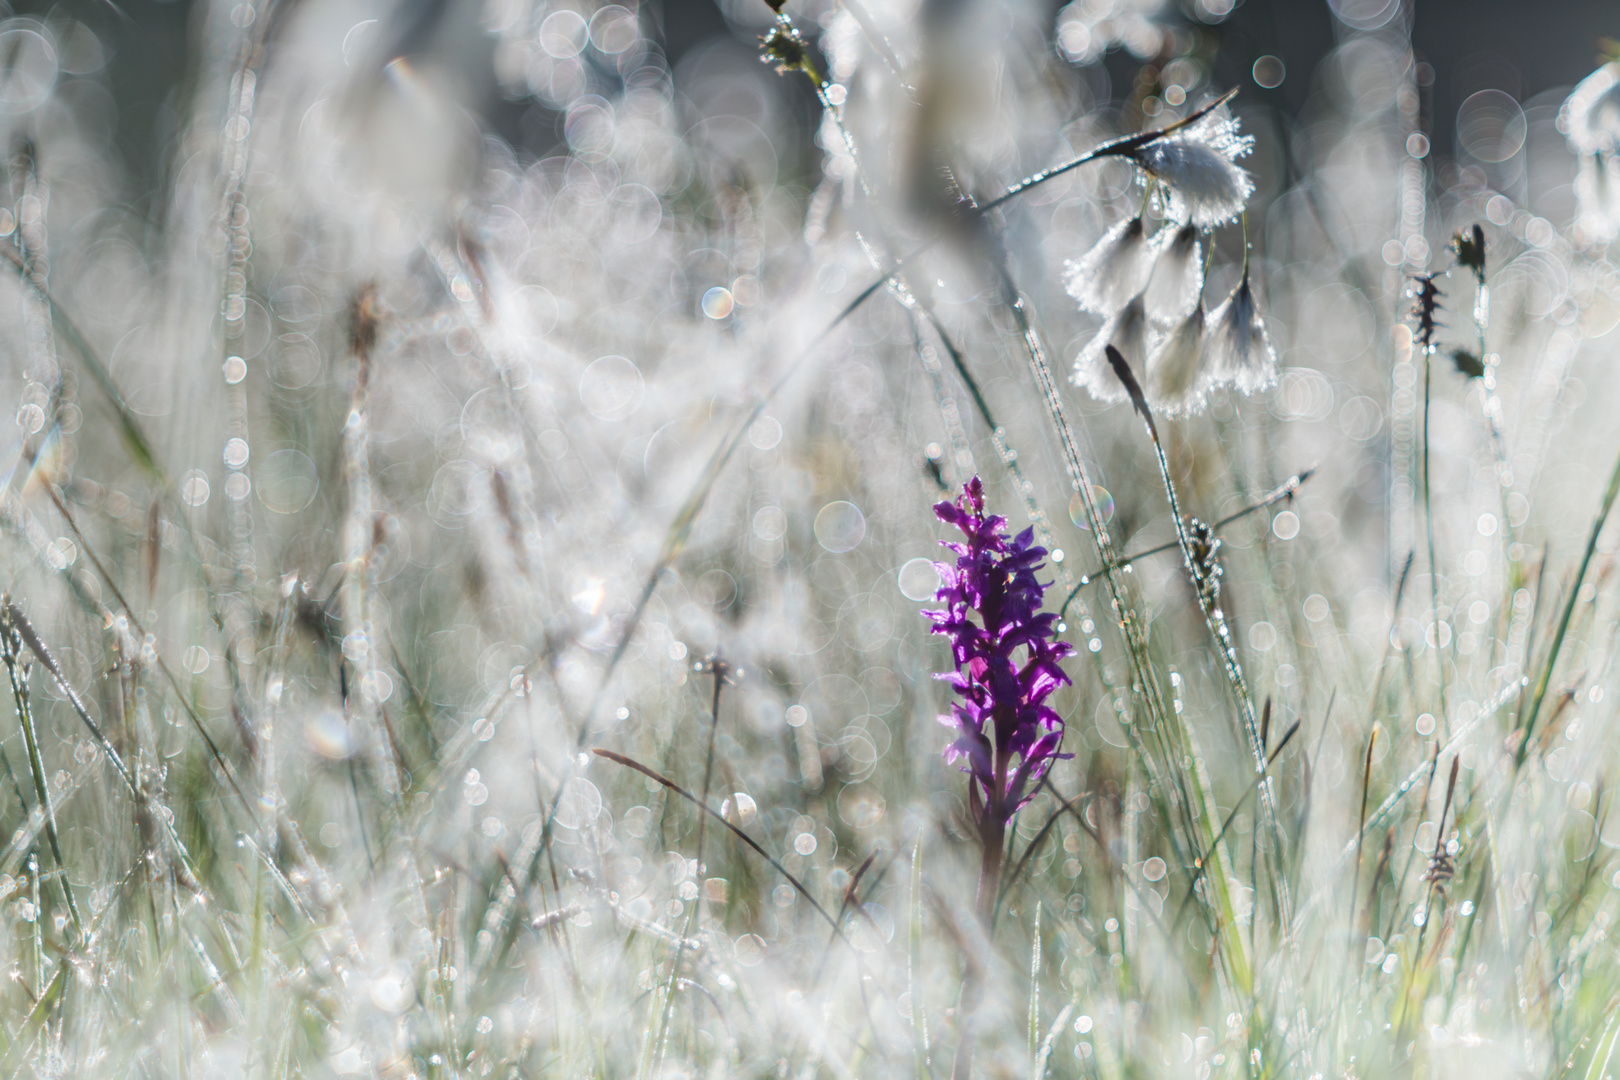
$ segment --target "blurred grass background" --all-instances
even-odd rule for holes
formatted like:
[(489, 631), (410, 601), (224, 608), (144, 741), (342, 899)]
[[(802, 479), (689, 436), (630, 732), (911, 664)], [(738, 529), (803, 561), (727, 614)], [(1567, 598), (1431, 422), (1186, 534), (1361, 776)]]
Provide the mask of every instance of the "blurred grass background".
[[(985, 1075), (1605, 1075), (1616, 1039), (1614, 688), (1612, 477), (1620, 274), (1557, 108), (1617, 28), (1608, 5), (1158, 4), (984, 5), (954, 45), (906, 5), (789, 6), (826, 87), (758, 62), (768, 9), (597, 5), (135, 4), (21, 14), (5, 25), (4, 399), (18, 403), (6, 437), (1, 571), (17, 720), (0, 737), (1, 1070), (46, 1075), (946, 1076), (965, 966), (985, 965)], [(1314, 467), (1298, 490), (1221, 528), (1222, 602), (1274, 759), (1275, 824), (1261, 817), (1241, 708), (1174, 552), (1119, 570), (1120, 610), (1092, 583), (1064, 611), (1074, 685), (1056, 698), (1073, 755), (1010, 830), (1016, 866), (993, 941), (975, 930), (963, 780), (941, 762), (944, 650), (923, 622), (940, 533), (929, 506), (977, 471), (1015, 528), (1037, 519), (1053, 549), (1054, 606), (1099, 569), (1091, 532), (1030, 376), (1027, 342), (1043, 342), (1060, 377), (1098, 327), (1064, 295), (1061, 268), (1146, 199), (1122, 161), (1043, 184), (994, 219), (1032, 321), (1026, 337), (971, 244), (942, 244), (856, 308), (851, 302), (939, 228), (934, 154), (981, 198), (1106, 139), (1165, 123), (1228, 86), (1256, 146), (1248, 220), (1210, 238), (1209, 305), (1237, 283), (1246, 250), (1283, 369), (1276, 389), (1159, 426), (1185, 512), (1220, 521)], [(1138, 420), (1062, 387), (1117, 549), (1128, 556), (1174, 540), (1163, 487)], [(1412, 274), (1449, 269), (1452, 235), (1481, 224), (1488, 296), (1465, 269), (1442, 276), (1442, 350), (1427, 357), (1410, 330)], [(939, 63), (957, 93), (926, 115), (917, 91)], [(1482, 353), (1486, 378), (1455, 371), (1453, 348)], [(600, 745), (658, 775), (584, 752)]]

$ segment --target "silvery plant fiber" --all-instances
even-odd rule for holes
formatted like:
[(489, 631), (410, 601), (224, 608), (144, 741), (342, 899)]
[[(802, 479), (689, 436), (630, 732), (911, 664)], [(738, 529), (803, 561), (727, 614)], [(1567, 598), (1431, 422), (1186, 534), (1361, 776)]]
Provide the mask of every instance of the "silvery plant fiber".
[(1339, 0), (1311, 11), (1333, 34), (1317, 55), (1258, 55), (1257, 13), (1230, 1), (723, 0), (716, 6), (570, 0), (200, 0), (186, 9), (81, 5), (0, 20), (0, 667), (0, 963), (0, 1073), (33, 1077), (1129, 1078), (1603, 1077), (1620, 1068), (1620, 820), (1616, 736), (1620, 456), (1620, 54), (1535, 92), (1508, 78), (1435, 110), (1454, 74), (1411, 44), (1420, 5)]

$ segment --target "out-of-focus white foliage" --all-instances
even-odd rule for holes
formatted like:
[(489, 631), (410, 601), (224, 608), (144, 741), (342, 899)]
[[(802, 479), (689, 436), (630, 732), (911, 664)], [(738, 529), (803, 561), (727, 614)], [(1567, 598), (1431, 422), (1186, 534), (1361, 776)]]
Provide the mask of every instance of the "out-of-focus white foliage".
[(1611, 240), (1620, 234), (1620, 192), (1616, 191), (1615, 169), (1620, 166), (1620, 95), (1620, 63), (1611, 62), (1602, 66), (1578, 84), (1559, 110), (1559, 123), (1580, 160), (1575, 187), (1580, 209), (1579, 225), (1594, 239)]

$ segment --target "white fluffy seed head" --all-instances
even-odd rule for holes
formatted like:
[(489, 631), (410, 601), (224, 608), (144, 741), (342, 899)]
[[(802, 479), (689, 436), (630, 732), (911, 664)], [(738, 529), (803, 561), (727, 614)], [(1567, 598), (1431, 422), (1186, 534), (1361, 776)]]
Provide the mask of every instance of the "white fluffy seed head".
[(1206, 228), (1230, 222), (1240, 214), (1253, 190), (1253, 180), (1235, 161), (1252, 151), (1253, 136), (1239, 136), (1236, 121), (1222, 109), (1214, 112), (1182, 131), (1149, 142), (1132, 152), (1132, 159), (1145, 171), (1165, 184), (1172, 194), (1171, 215)]
[(1620, 155), (1604, 153), (1581, 156), (1573, 186), (1578, 208), (1576, 223), (1592, 240), (1609, 241), (1620, 235), (1620, 197), (1615, 170), (1620, 167)]
[(1210, 379), (1206, 367), (1206, 323), (1202, 305), (1197, 305), (1191, 313), (1164, 336), (1153, 350), (1147, 365), (1145, 393), (1155, 412), (1169, 416), (1202, 412)]
[(1231, 385), (1244, 394), (1251, 394), (1267, 388), (1275, 382), (1277, 361), (1276, 354), (1255, 301), (1247, 268), (1241, 282), (1210, 317), (1208, 368), (1212, 385)]
[(1088, 390), (1095, 399), (1109, 403), (1124, 401), (1128, 395), (1106, 359), (1106, 346), (1112, 344), (1135, 370), (1140, 370), (1148, 352), (1148, 323), (1143, 296), (1139, 293), (1103, 326), (1077, 359), (1072, 377), (1073, 383)]
[(1149, 315), (1162, 323), (1176, 323), (1187, 318), (1198, 305), (1204, 282), (1204, 270), (1196, 227), (1189, 223), (1177, 229), (1164, 229), (1154, 241), (1159, 253), (1146, 292), (1146, 304)]
[(1066, 263), (1065, 283), (1067, 290), (1083, 309), (1106, 316), (1113, 316), (1146, 286), (1153, 271), (1156, 247), (1147, 237), (1144, 221), (1139, 215), (1110, 229), (1092, 249), (1079, 259)]
[(1599, 68), (1578, 84), (1561, 107), (1558, 120), (1573, 149), (1580, 154), (1614, 153), (1620, 150), (1620, 63), (1608, 63)]

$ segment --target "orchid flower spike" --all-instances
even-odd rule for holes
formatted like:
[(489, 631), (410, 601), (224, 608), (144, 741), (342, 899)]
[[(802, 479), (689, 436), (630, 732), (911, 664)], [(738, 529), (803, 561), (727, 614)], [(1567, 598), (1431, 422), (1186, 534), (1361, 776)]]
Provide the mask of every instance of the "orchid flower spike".
[(935, 597), (945, 609), (923, 611), (934, 624), (933, 633), (949, 638), (954, 670), (936, 676), (950, 684), (957, 695), (951, 714), (938, 719), (958, 734), (944, 755), (970, 775), (970, 801), (977, 823), (1001, 826), (1033, 795), (1036, 783), (1060, 754), (1064, 721), (1046, 702), (1053, 692), (1070, 681), (1059, 665), (1074, 649), (1057, 637), (1056, 613), (1040, 611), (1048, 584), (1037, 580), (1047, 550), (1034, 544), (1032, 528), (1010, 538), (1004, 517), (985, 514), (982, 482), (974, 476), (955, 501), (935, 505), (937, 518), (961, 531), (964, 540), (942, 542), (957, 558), (935, 564), (943, 582)]
[(1105, 316), (1113, 316), (1146, 287), (1153, 272), (1157, 252), (1155, 244), (1147, 238), (1143, 218), (1139, 215), (1110, 229), (1094, 247), (1078, 260), (1066, 262), (1065, 283), (1067, 290), (1083, 309)]
[(1235, 162), (1253, 149), (1253, 137), (1239, 135), (1237, 121), (1223, 108), (1213, 111), (1186, 128), (1133, 148), (1128, 155), (1141, 169), (1170, 188), (1171, 216), (1207, 228), (1237, 219), (1254, 188), (1252, 177)]

